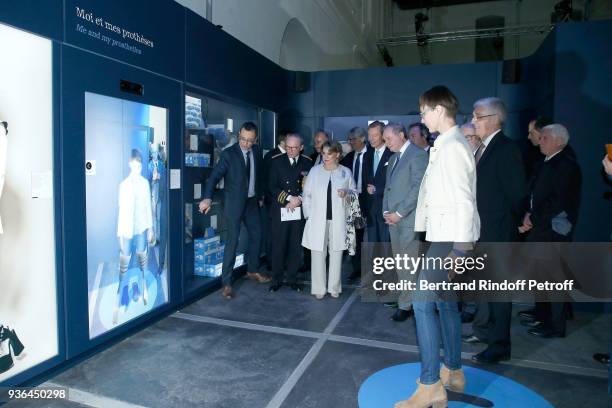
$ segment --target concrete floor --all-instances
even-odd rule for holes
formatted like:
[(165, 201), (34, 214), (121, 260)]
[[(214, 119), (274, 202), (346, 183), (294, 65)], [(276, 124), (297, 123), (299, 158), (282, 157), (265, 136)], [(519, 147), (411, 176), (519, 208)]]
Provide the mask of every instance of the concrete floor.
[[(51, 407), (91, 406), (98, 407), (257, 407), (266, 408), (357, 407), (357, 394), (360, 386), (369, 376), (389, 366), (418, 361), (414, 319), (399, 324), (388, 319), (393, 312), (379, 304), (361, 302), (356, 289), (346, 287), (340, 299), (326, 298), (319, 302), (307, 293), (296, 293), (285, 287), (276, 293), (268, 293), (268, 286), (242, 280), (237, 283), (235, 300), (227, 301), (214, 293), (55, 377), (48, 383), (69, 387), (72, 401)], [(591, 360), (591, 353), (607, 349), (605, 328), (610, 317), (576, 312), (576, 318), (568, 324), (568, 338), (551, 340), (536, 339), (526, 335), (517, 318), (513, 323), (513, 360), (494, 367), (478, 367), (507, 377), (530, 388), (544, 397), (555, 407), (612, 407), (612, 397), (607, 394), (607, 369)], [(469, 357), (484, 347), (476, 345), (463, 348), (464, 363), (470, 365)]]

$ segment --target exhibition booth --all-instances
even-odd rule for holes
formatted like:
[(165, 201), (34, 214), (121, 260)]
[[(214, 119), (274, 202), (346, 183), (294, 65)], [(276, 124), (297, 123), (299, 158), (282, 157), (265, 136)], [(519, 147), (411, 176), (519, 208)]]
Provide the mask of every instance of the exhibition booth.
[[(537, 113), (566, 118), (569, 129), (589, 136), (589, 143), (573, 145), (586, 173), (595, 173), (605, 136), (599, 132), (607, 115), (602, 101), (610, 88), (598, 86), (612, 68), (598, 45), (612, 34), (612, 23), (576, 24), (554, 31), (536, 54), (522, 61), (522, 78), (514, 83), (502, 82), (503, 62), (305, 73), (286, 71), (196, 14), (169, 0), (157, 1), (153, 8), (148, 0), (117, 1), (71, 0), (4, 1), (0, 18), (0, 121), (7, 123), (0, 128), (0, 280), (3, 294), (0, 298), (0, 386), (27, 384), (41, 374), (117, 341), (218, 287), (225, 236), (221, 184), (217, 186), (212, 209), (206, 216), (197, 211), (205, 180), (224, 148), (236, 142), (239, 126), (247, 120), (259, 124), (259, 143), (265, 151), (274, 148), (278, 129), (298, 129), (306, 138), (307, 147), (316, 128), (332, 129), (335, 139), (344, 139), (349, 128), (375, 118), (415, 122), (418, 116), (417, 95), (429, 87), (443, 82), (463, 100), (461, 116), (471, 114), (471, 102), (482, 96), (499, 96), (508, 101), (510, 134), (526, 134), (526, 122)], [(583, 217), (576, 239), (601, 242), (609, 240), (610, 222)], [(583, 213), (604, 213), (603, 187), (585, 176), (585, 187), (594, 197), (584, 199)], [(234, 268), (242, 268), (245, 241), (241, 238)], [(578, 109), (574, 103), (578, 97), (583, 101)]]

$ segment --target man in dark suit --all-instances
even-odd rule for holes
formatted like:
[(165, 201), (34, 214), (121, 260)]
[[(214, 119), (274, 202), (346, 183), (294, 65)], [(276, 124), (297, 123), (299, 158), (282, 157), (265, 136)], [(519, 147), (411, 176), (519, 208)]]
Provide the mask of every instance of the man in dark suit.
[[(477, 177), (477, 205), (481, 223), (480, 242), (514, 242), (518, 240), (518, 227), (521, 223), (526, 203), (526, 184), (521, 154), (515, 143), (503, 134), (502, 127), (506, 117), (506, 108), (501, 99), (494, 97), (480, 99), (474, 105), (472, 122), (476, 133), (482, 142), (475, 154)], [(472, 357), (473, 361), (481, 363), (496, 363), (510, 358), (511, 349), (510, 326), (512, 303), (508, 302), (490, 302), (489, 307), (490, 316), (487, 327), (474, 327), (474, 336), (481, 340), (486, 340), (488, 347), (482, 352)]]
[(263, 204), (263, 198), (264, 194), (261, 179), (262, 162), (260, 148), (255, 144), (257, 137), (257, 126), (251, 122), (245, 122), (239, 130), (239, 142), (224, 150), (206, 183), (202, 200), (199, 205), (200, 212), (208, 213), (211, 206), (214, 189), (220, 180), (224, 178), (224, 204), (223, 213), (227, 227), (227, 239), (225, 243), (222, 276), (223, 290), (222, 294), (224, 298), (231, 299), (233, 295), (231, 284), (241, 223), (245, 223), (249, 238), (247, 277), (263, 284), (271, 280), (257, 272), (259, 262), (261, 231), (259, 209)]
[(286, 137), (289, 132), (285, 131), (280, 131), (278, 137), (278, 142), (276, 147), (265, 154), (263, 160), (264, 169), (263, 170), (263, 183), (264, 189), (267, 184), (267, 175), (269, 171), (271, 163), (272, 158), (277, 155), (286, 153), (285, 146), (286, 141)]
[(524, 144), (523, 150), (523, 158), (527, 180), (530, 180), (537, 165), (542, 161), (544, 157), (540, 151), (539, 146), (539, 141), (542, 129), (546, 126), (552, 123), (552, 121), (546, 117), (540, 116), (530, 121), (528, 125), (528, 142)]
[(316, 165), (321, 164), (322, 160), (321, 149), (322, 145), (329, 140), (329, 135), (326, 131), (322, 129), (318, 129), (315, 133), (313, 138), (313, 142), (314, 152), (310, 155), (311, 161), (312, 159), (313, 166)]
[[(341, 160), (340, 164), (351, 169), (354, 178), (360, 206), (363, 212), (366, 207), (367, 185), (364, 183), (363, 170), (364, 157), (368, 149), (366, 141), (367, 132), (361, 127), (354, 127), (349, 131), (348, 140), (353, 150)], [(354, 281), (359, 279), (361, 275), (361, 247), (364, 237), (365, 229), (355, 229), (356, 239), (356, 247), (355, 254), (352, 258), (352, 274), (348, 277), (349, 281)]]
[(364, 157), (363, 172), (364, 184), (366, 185), (365, 206), (364, 211), (367, 222), (367, 232), (368, 242), (390, 242), (389, 230), (384, 218), (382, 209), (383, 195), (385, 190), (386, 174), (389, 159), (394, 153), (386, 147), (383, 135), (385, 125), (379, 121), (374, 121), (368, 127), (368, 140), (372, 148), (367, 151)]
[[(301, 155), (303, 148), (303, 141), (300, 135), (293, 133), (289, 133), (286, 140), (286, 153), (277, 155), (272, 158), (270, 170), (268, 175), (267, 194), (270, 204), (270, 215), (273, 244), (272, 249), (272, 260), (273, 280), (270, 288), (270, 292), (276, 292), (283, 284), (283, 268), (287, 265), (286, 281), (293, 290), (301, 291), (302, 287), (296, 280), (297, 271), (301, 260), (301, 242), (304, 226), (304, 215), (301, 210), (303, 182), (312, 166), (312, 161), (307, 155)], [(294, 220), (283, 220), (284, 217), (297, 211), (301, 214)]]
[[(265, 261), (268, 271), (271, 271), (272, 259), (271, 250), (272, 252), (271, 230), (270, 226), (269, 211), (270, 203), (266, 194), (264, 199), (265, 209), (263, 216), (262, 214), (264, 224), (262, 231), (262, 240), (266, 254)], [(265, 191), (267, 184), (267, 180), (272, 158), (277, 155), (286, 153), (285, 146), (286, 136), (288, 132), (283, 130), (278, 133), (278, 142), (276, 147), (265, 154), (263, 160), (263, 170), (262, 185)]]
[[(566, 150), (569, 139), (569, 134), (566, 128), (559, 124), (552, 124), (543, 128), (539, 140), (539, 146), (544, 159), (536, 168), (534, 174), (529, 183), (529, 210), (525, 216), (522, 225), (518, 230), (522, 233), (528, 232), (526, 242), (570, 242), (574, 232), (580, 204), (581, 176), (581, 171), (573, 153)], [(528, 330), (529, 334), (540, 337), (564, 337), (565, 333), (567, 313), (569, 304), (560, 302), (547, 303), (539, 302), (536, 305), (535, 316), (532, 322), (532, 328)]]

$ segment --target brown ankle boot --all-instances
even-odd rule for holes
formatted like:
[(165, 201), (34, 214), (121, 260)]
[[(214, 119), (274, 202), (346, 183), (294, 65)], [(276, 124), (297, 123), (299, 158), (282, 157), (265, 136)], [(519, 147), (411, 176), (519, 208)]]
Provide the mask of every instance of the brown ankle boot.
[(440, 379), (443, 385), (450, 390), (456, 392), (462, 393), (465, 388), (465, 378), (464, 373), (462, 369), (454, 370), (450, 370), (444, 365), (442, 365), (440, 371)]
[(430, 407), (437, 408), (446, 408), (448, 405), (446, 390), (440, 381), (430, 385), (423, 385), (417, 380), (418, 387), (410, 399), (398, 402), (394, 406), (394, 408), (426, 408)]

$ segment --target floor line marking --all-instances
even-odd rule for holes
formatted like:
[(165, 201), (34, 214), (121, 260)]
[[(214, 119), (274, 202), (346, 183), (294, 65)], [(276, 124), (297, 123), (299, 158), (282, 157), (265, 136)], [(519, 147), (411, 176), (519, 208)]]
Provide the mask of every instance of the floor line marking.
[[(351, 299), (349, 298), (343, 307), (347, 306), (342, 316), (338, 316), (342, 310), (342, 308), (331, 322), (323, 333), (312, 331), (276, 327), (217, 318), (205, 317), (178, 312), (170, 316), (188, 320), (259, 331), (319, 339), (324, 337), (328, 340), (343, 343), (359, 345), (418, 354), (419, 352), (418, 346), (377, 340), (331, 334), (341, 319), (346, 313), (350, 305), (347, 305)], [(575, 374), (599, 378), (608, 378), (608, 371), (593, 368), (583, 367), (559, 363), (550, 363), (524, 359), (514, 358), (506, 362), (500, 362), (505, 366), (511, 366), (538, 369), (565, 374)], [(472, 356), (477, 353), (466, 352), (462, 352), (462, 359), (470, 361)], [(333, 328), (330, 327), (333, 322)]]
[(318, 339), (295, 369), (266, 406), (266, 408), (280, 408), (283, 403), (304, 373), (316, 358), (325, 343), (331, 335), (331, 333), (346, 314), (358, 295), (357, 291), (353, 291), (347, 300), (333, 318)]
[(218, 318), (202, 316), (181, 312), (177, 312), (169, 316), (170, 317), (199, 322), (208, 323), (237, 328), (280, 334), (292, 335), (296, 336), (312, 338), (319, 338), (323, 336), (323, 333), (316, 332), (297, 329), (287, 328), (243, 322)]
[(41, 385), (41, 387), (66, 388), (68, 389), (68, 400), (72, 402), (95, 408), (149, 408), (144, 406), (131, 403), (103, 396), (76, 388), (68, 387), (50, 381)]

